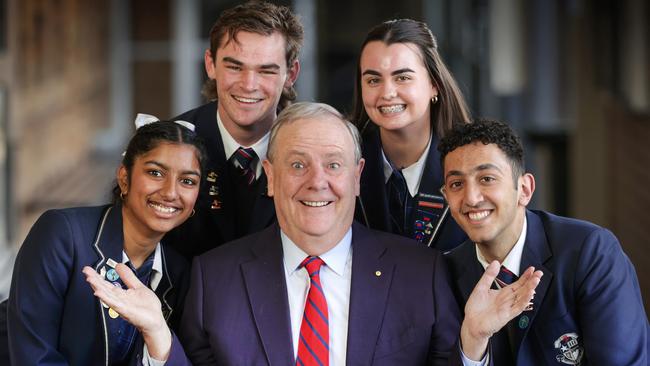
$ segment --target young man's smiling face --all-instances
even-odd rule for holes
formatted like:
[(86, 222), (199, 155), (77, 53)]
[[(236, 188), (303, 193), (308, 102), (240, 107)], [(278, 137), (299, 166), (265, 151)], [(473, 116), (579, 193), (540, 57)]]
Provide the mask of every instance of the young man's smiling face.
[(534, 181), (532, 175), (524, 174), (518, 177), (514, 177), (511, 163), (503, 151), (495, 144), (484, 144), (480, 142), (474, 142), (455, 149), (446, 155), (444, 162), (444, 174), (445, 178), (444, 191), (452, 215), (474, 243), (491, 247), (505, 247), (509, 248), (515, 244), (522, 230), (526, 206), (531, 199), (534, 188)]

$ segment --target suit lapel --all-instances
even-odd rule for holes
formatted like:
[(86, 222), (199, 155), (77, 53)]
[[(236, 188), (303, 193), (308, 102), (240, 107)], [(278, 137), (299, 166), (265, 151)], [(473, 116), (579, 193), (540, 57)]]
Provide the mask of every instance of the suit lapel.
[(217, 111), (217, 103), (213, 103), (211, 107), (205, 109), (206, 115), (200, 116), (197, 120), (197, 134), (203, 137), (209, 157), (211, 157), (206, 170), (201, 189), (202, 208), (210, 212), (211, 223), (217, 227), (225, 243), (235, 238), (235, 227), (233, 219), (235, 215), (233, 208), (236, 203), (231, 200), (234, 196), (234, 192), (227, 167), (228, 162), (225, 154), (222, 137), (221, 137), (216, 117)]
[(458, 287), (462, 300), (461, 304), (465, 304), (478, 281), (485, 271), (476, 257), (475, 244), (468, 240), (456, 249), (453, 254), (455, 258), (460, 258), (459, 264), (460, 268), (459, 273), (455, 274), (458, 276)]
[(252, 248), (255, 258), (248, 262), (242, 263), (241, 267), (254, 319), (269, 363), (276, 365), (289, 365), (294, 363), (293, 347), (286, 284), (283, 265), (283, 253), (278, 225), (274, 225), (259, 236)]
[(249, 223), (249, 228), (248, 232), (257, 232), (268, 226), (275, 218), (275, 212), (273, 200), (267, 193), (268, 184), (265, 173), (263, 171), (257, 183), (258, 188), (256, 193), (257, 197), (254, 202), (254, 206), (252, 211), (254, 215)]
[(361, 181), (361, 194), (359, 197), (359, 201), (364, 218), (366, 226), (372, 229), (391, 232), (390, 217), (387, 194), (385, 187), (385, 179), (383, 169), (383, 162), (379, 132), (377, 128), (372, 128), (365, 134), (363, 150), (366, 159)]
[(519, 349), (523, 340), (526, 336), (530, 329), (536, 316), (540, 309), (554, 274), (544, 265), (552, 256), (546, 237), (543, 225), (539, 217), (530, 211), (527, 211), (527, 234), (520, 267), (522, 271), (532, 265), (537, 270), (541, 270), (544, 274), (536, 290), (535, 296), (533, 300), (533, 310), (524, 312), (512, 321), (514, 332), (514, 338), (515, 354), (518, 354)]
[(360, 225), (354, 223), (353, 228), (352, 249), (353, 253), (351, 286), (350, 291), (350, 305), (348, 325), (347, 364), (371, 364), (376, 343), (378, 339), (386, 306), (395, 264), (390, 258), (384, 255), (386, 248), (377, 240), (373, 240), (374, 235), (369, 231)]

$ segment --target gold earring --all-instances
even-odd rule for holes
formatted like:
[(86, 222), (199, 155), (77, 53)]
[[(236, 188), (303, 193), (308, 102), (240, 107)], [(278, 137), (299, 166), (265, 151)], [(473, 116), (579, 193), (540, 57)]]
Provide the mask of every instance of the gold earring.
[(432, 104), (436, 104), (438, 101), (438, 96), (436, 95), (432, 98), (431, 99)]
[(190, 215), (189, 216), (189, 217), (193, 217), (195, 214), (195, 209), (192, 209), (192, 211)]
[(119, 195), (121, 200), (124, 201), (125, 197), (126, 197), (127, 193), (123, 191), (121, 191)]

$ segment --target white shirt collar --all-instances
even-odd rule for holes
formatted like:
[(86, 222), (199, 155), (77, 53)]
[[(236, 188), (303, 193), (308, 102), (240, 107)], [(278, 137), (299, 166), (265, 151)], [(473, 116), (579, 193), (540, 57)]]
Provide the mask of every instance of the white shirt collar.
[[(514, 246), (507, 255), (502, 264), (504, 266), (513, 273), (518, 276), (520, 275), (520, 269), (522, 256), (527, 233), (527, 220), (525, 216), (523, 221), (522, 231), (519, 238)], [(485, 269), (489, 264), (476, 245), (475, 246), (477, 259), (483, 267)]]
[[(163, 269), (162, 268), (162, 264), (161, 245), (159, 242), (156, 246), (154, 254), (154, 260), (152, 268), (152, 272), (150, 284), (150, 288), (155, 291), (159, 284), (162, 278)], [(122, 263), (126, 263), (130, 261), (130, 260), (126, 252), (123, 249), (122, 256)]]
[[(351, 248), (352, 231), (350, 227), (339, 243), (334, 247), (325, 253), (319, 256), (330, 269), (339, 276), (343, 276), (347, 259)], [(301, 262), (309, 255), (301, 249), (281, 230), (281, 236), (283, 251), (285, 272), (287, 277), (299, 270)]]
[(225, 156), (227, 161), (232, 156), (239, 147), (252, 148), (260, 159), (256, 165), (256, 178), (260, 177), (262, 170), (262, 165), (260, 162), (266, 159), (269, 139), (270, 137), (270, 131), (268, 132), (260, 139), (251, 146), (242, 146), (232, 137), (223, 124), (218, 112), (217, 113), (217, 122), (224, 148)]
[[(412, 198), (418, 194), (419, 188), (425, 165), (426, 159), (428, 155), (432, 139), (431, 136), (425, 150), (418, 160), (413, 164), (401, 170), (406, 181), (409, 192)], [(382, 148), (383, 167), (385, 180), (385, 183), (387, 183), (393, 171), (393, 168), (391, 164), (388, 160)]]

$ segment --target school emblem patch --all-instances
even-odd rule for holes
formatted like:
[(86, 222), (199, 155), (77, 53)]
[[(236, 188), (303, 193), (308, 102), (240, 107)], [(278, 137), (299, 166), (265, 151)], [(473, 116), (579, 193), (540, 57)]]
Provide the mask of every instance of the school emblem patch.
[(581, 360), (584, 354), (584, 350), (579, 342), (579, 338), (578, 334), (574, 333), (567, 333), (560, 336), (554, 343), (554, 347), (560, 351), (560, 354), (556, 356), (556, 360), (561, 363), (571, 365), (580, 365)]

